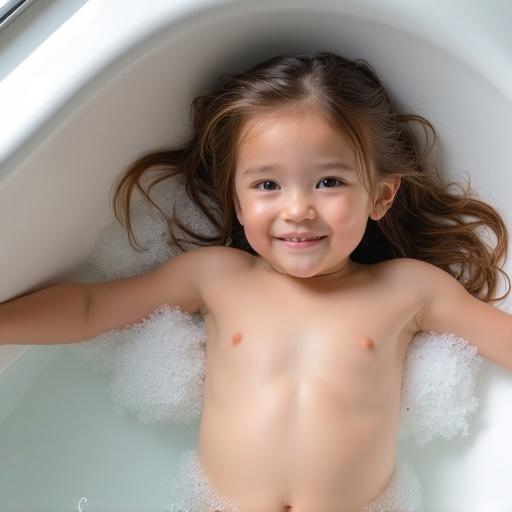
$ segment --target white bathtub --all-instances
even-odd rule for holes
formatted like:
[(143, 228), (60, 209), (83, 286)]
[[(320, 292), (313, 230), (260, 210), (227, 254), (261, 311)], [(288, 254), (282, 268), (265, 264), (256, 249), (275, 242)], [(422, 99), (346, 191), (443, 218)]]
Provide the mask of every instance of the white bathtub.
[[(115, 177), (143, 151), (181, 142), (188, 132), (188, 106), (196, 93), (212, 82), (218, 72), (237, 72), (278, 52), (297, 49), (316, 50), (325, 49), (369, 60), (400, 104), (431, 119), (441, 139), (439, 164), (448, 181), (469, 172), (473, 188), (502, 212), (510, 226), (512, 210), (508, 203), (512, 185), (512, 155), (510, 144), (512, 109), (512, 40), (509, 29), (512, 3), (471, 1), (438, 3), (391, 0), (242, 1), (154, 0), (143, 5), (135, 1), (109, 0), (69, 1), (51, 3), (51, 10), (68, 9), (46, 38), (40, 38), (33, 49), (13, 50), (23, 36), (29, 38), (52, 17), (36, 3), (0, 35), (4, 71), (0, 89), (0, 300), (80, 275), (98, 234), (112, 219), (109, 194)], [(113, 414), (101, 380), (62, 353), (62, 347), (29, 348), (10, 346), (0, 347), (0, 453), (0, 510), (74, 510), (81, 496), (90, 496), (82, 510), (129, 509), (165, 510), (164, 498), (144, 483), (122, 486), (138, 473), (127, 467), (141, 467), (140, 454), (147, 454), (146, 473), (157, 479), (168, 469), (161, 453), (170, 435), (176, 451), (195, 441), (190, 429), (151, 428)], [(512, 443), (512, 375), (488, 361), (479, 376), (480, 409), (471, 421), (471, 437), (429, 443), (424, 449), (407, 443), (401, 447), (416, 466), (426, 490), (426, 511), (512, 511)], [(76, 402), (77, 393), (90, 409), (72, 409), (73, 424), (66, 413)], [(69, 393), (56, 405), (54, 393), (65, 389)], [(59, 491), (64, 478), (75, 494)], [(109, 451), (118, 435), (126, 444)], [(123, 447), (137, 445), (141, 452), (128, 454)], [(501, 307), (510, 310), (511, 297)]]

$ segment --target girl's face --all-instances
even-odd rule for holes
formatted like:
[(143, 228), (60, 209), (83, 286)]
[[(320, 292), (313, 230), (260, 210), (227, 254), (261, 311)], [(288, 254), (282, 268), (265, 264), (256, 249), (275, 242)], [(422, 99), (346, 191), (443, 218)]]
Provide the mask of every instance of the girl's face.
[[(300, 112), (275, 113), (261, 115), (249, 120), (242, 129), (235, 176), (235, 207), (238, 219), (243, 226), (248, 243), (275, 271), (299, 278), (327, 275), (334, 277), (348, 274), (354, 265), (348, 257), (359, 244), (364, 234), (371, 207), (370, 199), (363, 185), (357, 178), (355, 157), (346, 136), (332, 128), (317, 111), (310, 109)], [(324, 238), (314, 244), (293, 246), (280, 239), (291, 237), (293, 232), (302, 233), (307, 232)], [(392, 190), (388, 190), (387, 198), (391, 197)]]

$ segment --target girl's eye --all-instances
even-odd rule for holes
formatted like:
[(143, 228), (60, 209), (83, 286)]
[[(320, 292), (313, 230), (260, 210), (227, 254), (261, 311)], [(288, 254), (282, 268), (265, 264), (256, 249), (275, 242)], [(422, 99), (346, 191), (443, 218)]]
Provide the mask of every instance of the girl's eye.
[(272, 191), (275, 189), (270, 189), (266, 188), (262, 189), (260, 187), (260, 185), (269, 184), (267, 183), (274, 184), (275, 184), (275, 182), (268, 180), (264, 181), (263, 181), (256, 184), (255, 187), (256, 189), (263, 190)]
[[(330, 177), (326, 177), (328, 178), (323, 178), (320, 182), (320, 183), (325, 182), (337, 182), (342, 185), (344, 182), (336, 178)], [(335, 186), (328, 186), (325, 188), (335, 188)]]
[[(272, 191), (276, 189), (272, 189), (264, 187), (262, 190), (259, 185), (272, 184), (276, 185), (276, 182), (270, 180), (266, 180), (256, 184), (254, 187), (257, 189), (261, 190)], [(322, 179), (319, 183), (327, 183), (338, 182), (341, 186), (345, 183), (337, 178), (329, 177), (327, 177)], [(336, 185), (332, 186), (327, 185), (325, 188), (336, 188)]]

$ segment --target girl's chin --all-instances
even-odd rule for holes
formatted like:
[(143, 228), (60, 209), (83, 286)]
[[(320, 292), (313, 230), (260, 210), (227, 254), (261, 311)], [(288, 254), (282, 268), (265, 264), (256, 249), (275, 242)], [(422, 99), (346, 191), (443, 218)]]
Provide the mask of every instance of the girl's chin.
[(310, 278), (316, 276), (317, 272), (310, 270), (304, 270), (296, 269), (288, 267), (283, 267), (276, 264), (270, 264), (271, 269), (284, 275), (292, 277), (301, 278)]

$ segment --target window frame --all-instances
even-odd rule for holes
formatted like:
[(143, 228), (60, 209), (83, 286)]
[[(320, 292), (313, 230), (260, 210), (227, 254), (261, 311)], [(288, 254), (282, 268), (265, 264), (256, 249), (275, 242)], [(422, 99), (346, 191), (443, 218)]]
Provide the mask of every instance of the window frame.
[(35, 0), (0, 0), (0, 32), (5, 28), (15, 19), (31, 5)]

